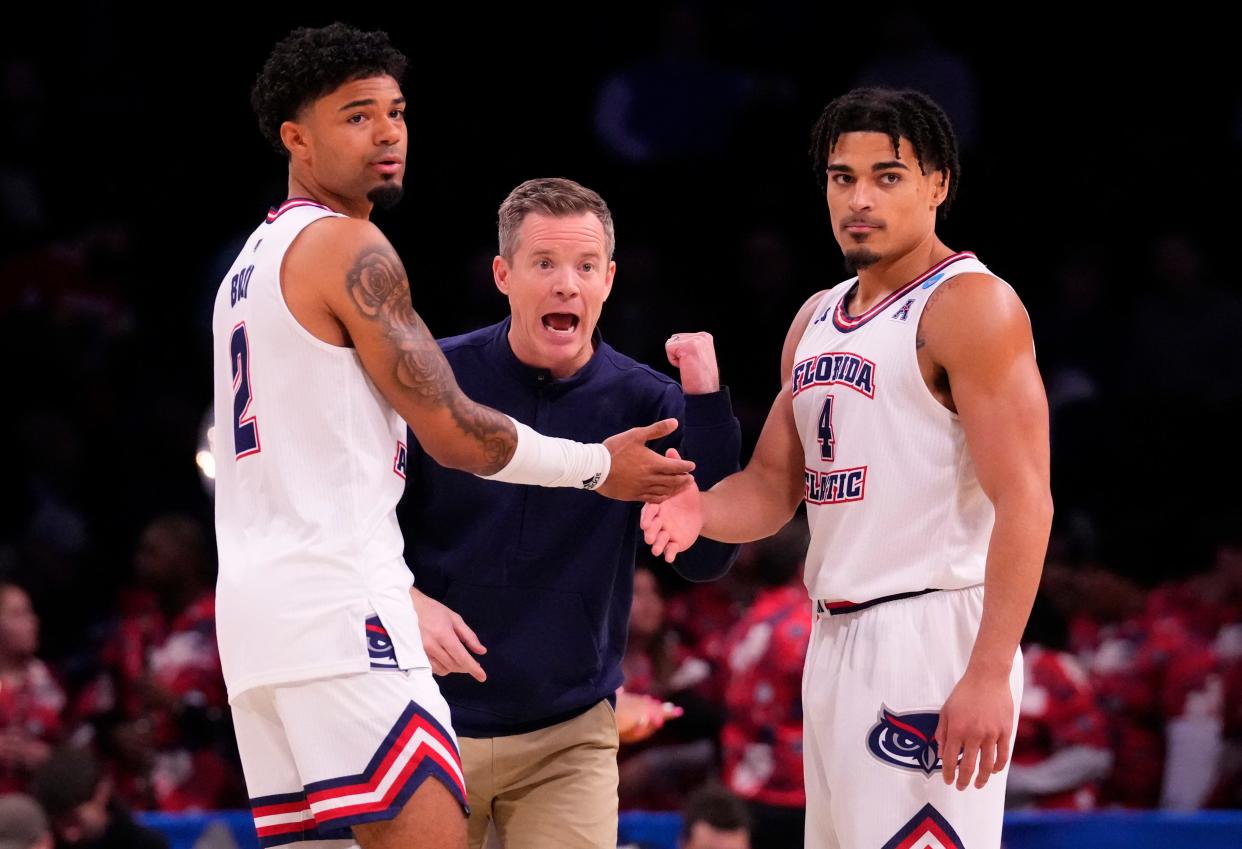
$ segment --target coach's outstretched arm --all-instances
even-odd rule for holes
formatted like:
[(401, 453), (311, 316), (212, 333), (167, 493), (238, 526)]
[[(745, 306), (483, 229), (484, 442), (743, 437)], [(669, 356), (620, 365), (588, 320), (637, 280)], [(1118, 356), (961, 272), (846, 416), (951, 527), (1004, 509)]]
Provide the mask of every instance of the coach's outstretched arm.
[(618, 500), (658, 501), (691, 484), (692, 463), (656, 455), (644, 443), (668, 434), (678, 425), (674, 419), (623, 432), (595, 446), (542, 436), (492, 408), (474, 402), (461, 391), (435, 339), (412, 306), (408, 277), (394, 249), (377, 227), (367, 221), (337, 217), (321, 219), (307, 227), (288, 250), (281, 273), (282, 289), (291, 284), (313, 288), (312, 304), (321, 305), (326, 317), (338, 322), (377, 389), (409, 425), (423, 447), (439, 464), (506, 482), (593, 489)]
[(641, 523), (647, 543), (653, 546), (653, 553), (671, 562), (701, 535), (717, 541), (733, 543), (748, 542), (776, 534), (792, 518), (804, 496), (804, 453), (794, 420), (790, 379), (796, 351), (816, 304), (823, 297), (821, 291), (807, 300), (793, 321), (784, 343), (781, 358), (782, 387), (773, 404), (753, 454), (745, 469), (726, 478), (705, 493), (690, 487), (661, 504), (644, 506)]

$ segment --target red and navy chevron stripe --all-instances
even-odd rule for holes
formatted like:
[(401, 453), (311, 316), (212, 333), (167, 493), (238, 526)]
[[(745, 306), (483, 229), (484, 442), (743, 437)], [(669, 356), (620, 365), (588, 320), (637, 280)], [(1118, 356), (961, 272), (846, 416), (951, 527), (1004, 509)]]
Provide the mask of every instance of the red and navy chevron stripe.
[(881, 848), (884, 849), (964, 849), (960, 839), (948, 822), (931, 804), (927, 804)]
[(351, 839), (354, 825), (395, 818), (409, 798), (428, 777), (435, 777), (449, 789), (468, 814), (467, 799), (459, 753), (451, 736), (430, 714), (412, 701), (388, 734), (363, 772), (356, 775), (316, 782), (305, 786), (302, 792), (250, 799), (257, 834), (261, 847), (271, 847), (304, 840)]
[(294, 197), (286, 200), (278, 207), (274, 207), (270, 208), (266, 218), (266, 223), (272, 223), (279, 217), (286, 212), (292, 209), (303, 207), (312, 207), (331, 211), (328, 207), (312, 199), (299, 197)]
[(857, 282), (847, 294), (838, 301), (833, 312), (833, 324), (840, 332), (850, 332), (860, 327), (882, 312), (903, 296), (912, 291), (918, 286), (953, 263), (963, 259), (976, 257), (972, 252), (959, 252), (947, 258), (921, 274), (913, 281), (892, 293), (860, 316), (850, 316), (845, 310), (845, 303), (857, 288)]

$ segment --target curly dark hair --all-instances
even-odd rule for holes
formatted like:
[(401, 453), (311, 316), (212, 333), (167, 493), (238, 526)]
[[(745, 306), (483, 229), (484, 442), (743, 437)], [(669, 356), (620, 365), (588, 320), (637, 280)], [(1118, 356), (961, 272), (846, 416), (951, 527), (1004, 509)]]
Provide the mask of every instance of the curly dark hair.
[(878, 132), (887, 134), (892, 142), (894, 153), (898, 152), (901, 137), (908, 139), (913, 147), (922, 173), (945, 170), (950, 177), (947, 195), (938, 212), (942, 217), (947, 214), (957, 191), (960, 175), (957, 140), (950, 122), (943, 110), (929, 96), (917, 91), (868, 87), (855, 89), (833, 100), (825, 107), (812, 132), (811, 156), (813, 169), (821, 190), (826, 190), (827, 157), (842, 134), (853, 132)]
[(251, 93), (251, 103), (257, 117), (261, 132), (277, 152), (287, 157), (288, 153), (280, 137), (280, 126), (285, 121), (293, 119), (304, 106), (350, 81), (387, 74), (401, 83), (408, 65), (407, 58), (391, 44), (388, 35), (383, 31), (365, 32), (338, 22), (321, 28), (298, 28), (277, 43), (257, 78)]

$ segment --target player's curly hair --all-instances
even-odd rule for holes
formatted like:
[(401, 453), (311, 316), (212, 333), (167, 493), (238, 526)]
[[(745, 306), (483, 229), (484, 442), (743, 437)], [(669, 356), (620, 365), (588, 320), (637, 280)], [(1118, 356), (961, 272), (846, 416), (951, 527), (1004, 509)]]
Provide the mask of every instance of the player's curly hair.
[(365, 32), (339, 22), (320, 28), (298, 28), (275, 45), (252, 89), (251, 102), (263, 135), (277, 152), (287, 157), (288, 153), (280, 137), (280, 127), (283, 122), (294, 119), (304, 106), (350, 81), (386, 74), (401, 82), (408, 65), (407, 58), (391, 44), (388, 35), (383, 31)]
[(814, 172), (821, 190), (826, 190), (827, 182), (826, 166), (829, 154), (842, 134), (853, 132), (878, 132), (887, 134), (892, 141), (894, 152), (898, 152), (900, 139), (904, 137), (911, 142), (922, 172), (947, 170), (949, 177), (948, 192), (938, 211), (941, 216), (946, 215), (956, 194), (960, 176), (957, 139), (947, 115), (929, 96), (917, 91), (867, 87), (855, 89), (831, 101), (824, 109), (813, 129), (810, 153)]

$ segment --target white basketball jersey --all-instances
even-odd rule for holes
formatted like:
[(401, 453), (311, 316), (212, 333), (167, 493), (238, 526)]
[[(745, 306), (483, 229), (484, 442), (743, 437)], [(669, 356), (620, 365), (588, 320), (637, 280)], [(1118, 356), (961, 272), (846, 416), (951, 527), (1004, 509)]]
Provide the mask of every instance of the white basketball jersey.
[(215, 498), (219, 569), (216, 610), (221, 660), (231, 698), (252, 687), (368, 670), (367, 617), (376, 613), (389, 633), (401, 668), (427, 665), (408, 591), (413, 579), (405, 564), (395, 508), (404, 488), (406, 425), (368, 378), (354, 349), (331, 345), (310, 334), (289, 311), (280, 286), (281, 265), (288, 247), (307, 224), (337, 214), (313, 201), (294, 198), (272, 212), (251, 236), (221, 285), (214, 305), (214, 450), (217, 472)]
[(970, 253), (958, 253), (940, 263), (863, 314), (850, 317), (844, 305), (858, 278), (846, 281), (828, 291), (817, 306), (797, 348), (792, 378), (794, 415), (805, 453), (805, 492), (811, 536), (804, 577), (811, 597), (832, 602), (862, 603), (887, 596), (930, 589), (958, 589), (981, 584), (995, 511), (980, 487), (959, 419), (933, 397), (919, 370), (915, 337), (924, 307), (936, 286), (961, 273), (991, 273)]

